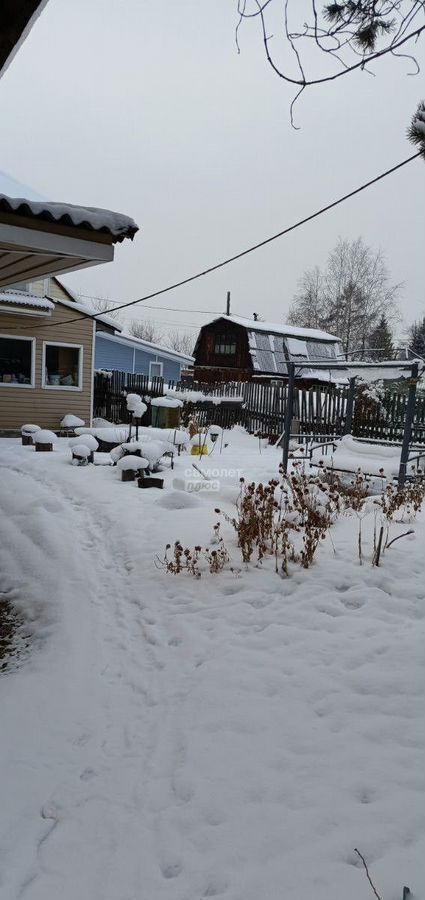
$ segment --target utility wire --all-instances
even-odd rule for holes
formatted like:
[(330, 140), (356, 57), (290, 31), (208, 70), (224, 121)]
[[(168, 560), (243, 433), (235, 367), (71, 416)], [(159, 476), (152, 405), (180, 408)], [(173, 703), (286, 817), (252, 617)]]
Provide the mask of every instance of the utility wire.
[[(341, 197), (275, 234), (226, 259), (219, 262), (195, 274), (185, 278), (166, 287), (146, 295), (136, 300), (130, 301), (114, 307), (114, 313), (122, 309), (126, 309), (143, 302), (154, 298), (183, 286), (222, 268), (234, 262), (267, 245), (313, 220), (377, 183), (416, 159), (421, 155), (421, 150), (411, 156)], [(68, 325), (81, 319), (79, 317), (45, 325), (34, 326), (31, 330), (39, 328), (57, 327), (63, 324)], [(102, 312), (88, 316), (94, 320), (103, 315), (108, 315)]]

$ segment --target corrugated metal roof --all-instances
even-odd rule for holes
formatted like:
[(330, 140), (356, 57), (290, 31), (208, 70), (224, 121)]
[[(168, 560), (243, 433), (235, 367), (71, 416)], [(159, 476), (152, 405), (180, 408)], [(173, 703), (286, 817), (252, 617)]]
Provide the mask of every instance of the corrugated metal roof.
[[(222, 320), (242, 327), (247, 331), (248, 346), (254, 372), (258, 376), (262, 375), (284, 377), (288, 375), (287, 363), (292, 361), (301, 367), (297, 369), (297, 377), (301, 378), (322, 380), (323, 375), (314, 370), (315, 362), (336, 361), (340, 350), (340, 339), (329, 333), (317, 329), (299, 328), (281, 323), (266, 322), (232, 315), (223, 315), (214, 318), (209, 324)], [(195, 353), (199, 344), (200, 337), (198, 337)]]
[(0, 209), (23, 217), (36, 219), (107, 234), (111, 235), (114, 242), (120, 242), (126, 238), (132, 239), (139, 229), (134, 220), (130, 217), (101, 208), (85, 207), (67, 203), (40, 201), (36, 201), (23, 197), (12, 197), (0, 192)]
[(308, 338), (312, 340), (329, 341), (339, 341), (340, 339), (336, 336), (324, 331), (316, 329), (295, 327), (282, 323), (278, 323), (267, 321), (262, 321), (235, 315), (228, 316), (224, 315), (214, 317), (208, 324), (210, 324), (221, 319), (240, 325), (250, 331), (263, 332), (303, 339)]
[(22, 306), (28, 306), (35, 308), (51, 311), (54, 309), (54, 303), (44, 297), (40, 298), (30, 294), (10, 290), (0, 291), (0, 303), (6, 305), (13, 306), (17, 305)]

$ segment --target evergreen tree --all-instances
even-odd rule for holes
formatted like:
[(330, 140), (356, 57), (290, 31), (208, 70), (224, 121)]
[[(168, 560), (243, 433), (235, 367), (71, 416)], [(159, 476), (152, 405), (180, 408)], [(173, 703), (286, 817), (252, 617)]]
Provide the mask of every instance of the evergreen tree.
[(421, 321), (413, 323), (409, 330), (409, 348), (417, 355), (425, 359), (425, 315)]
[(394, 358), (394, 349), (392, 333), (386, 317), (383, 313), (377, 325), (370, 335), (368, 346), (367, 356), (372, 360), (381, 361), (390, 360)]

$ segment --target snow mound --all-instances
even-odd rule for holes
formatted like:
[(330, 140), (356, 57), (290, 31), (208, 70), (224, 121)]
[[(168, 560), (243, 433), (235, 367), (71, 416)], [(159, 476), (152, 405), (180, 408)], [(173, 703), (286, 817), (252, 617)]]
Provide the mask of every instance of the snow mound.
[(167, 492), (157, 500), (157, 505), (169, 510), (177, 510), (198, 507), (202, 504), (198, 497), (191, 493), (186, 493), (181, 490)]
[(149, 464), (148, 460), (142, 457), (137, 456), (133, 455), (128, 455), (118, 460), (117, 464), (117, 468), (121, 471), (126, 471), (131, 470), (136, 471), (140, 469), (144, 469), (148, 468)]
[(107, 420), (100, 417), (94, 417), (93, 420), (93, 428), (104, 428), (113, 427), (113, 423)]
[(94, 465), (99, 466), (111, 466), (113, 461), (112, 460), (110, 453), (95, 452), (93, 457)]
[(65, 428), (69, 428), (80, 427), (85, 425), (85, 421), (76, 416), (72, 414), (68, 414), (63, 417), (60, 423), (61, 427)]
[(91, 451), (86, 445), (82, 444), (75, 444), (72, 448), (72, 453), (76, 456), (85, 459), (89, 456)]
[(57, 441), (57, 437), (55, 433), (49, 430), (39, 429), (36, 433), (34, 437), (35, 443), (40, 444), (45, 444), (54, 443)]
[(177, 398), (165, 397), (157, 397), (152, 399), (151, 406), (159, 407), (172, 408), (178, 408), (183, 406), (183, 402)]
[(68, 441), (68, 446), (74, 450), (76, 446), (84, 446), (91, 451), (96, 451), (99, 445), (98, 442), (94, 436), (90, 434), (79, 436), (73, 438)]
[(34, 434), (38, 431), (40, 430), (40, 426), (34, 424), (28, 423), (30, 424), (26, 424), (21, 427), (21, 433), (25, 435), (30, 435)]

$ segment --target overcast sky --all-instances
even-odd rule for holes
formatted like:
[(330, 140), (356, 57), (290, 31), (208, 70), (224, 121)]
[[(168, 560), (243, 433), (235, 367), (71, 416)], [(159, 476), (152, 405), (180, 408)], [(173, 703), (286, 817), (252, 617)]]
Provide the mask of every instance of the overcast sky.
[[(238, 56), (234, 39), (236, 0), (125, 0), (51, 0), (0, 82), (0, 110), (3, 137), (0, 167), (49, 199), (109, 208), (133, 216), (141, 228), (133, 243), (118, 244), (114, 262), (65, 277), (75, 290), (121, 302), (136, 298), (202, 269), (281, 229), (413, 154), (404, 132), (423, 93), (423, 76), (408, 77), (411, 64), (387, 58), (375, 64), (376, 78), (360, 72), (323, 86), (310, 89), (295, 109), (299, 132), (289, 126), (289, 105), (293, 92), (268, 68), (256, 26), (246, 24), (240, 35), (241, 52)], [(168, 312), (136, 307), (131, 316), (157, 318), (166, 328), (197, 329), (207, 318), (191, 310), (224, 311), (226, 291), (231, 290), (233, 312), (249, 316), (254, 310), (273, 320), (284, 319), (303, 270), (322, 264), (340, 236), (351, 239), (361, 235), (368, 244), (384, 251), (394, 282), (405, 282), (400, 301), (405, 323), (425, 313), (423, 266), (424, 246), (424, 164), (419, 160), (309, 225), (217, 273), (159, 298), (156, 305), (173, 308)]]

